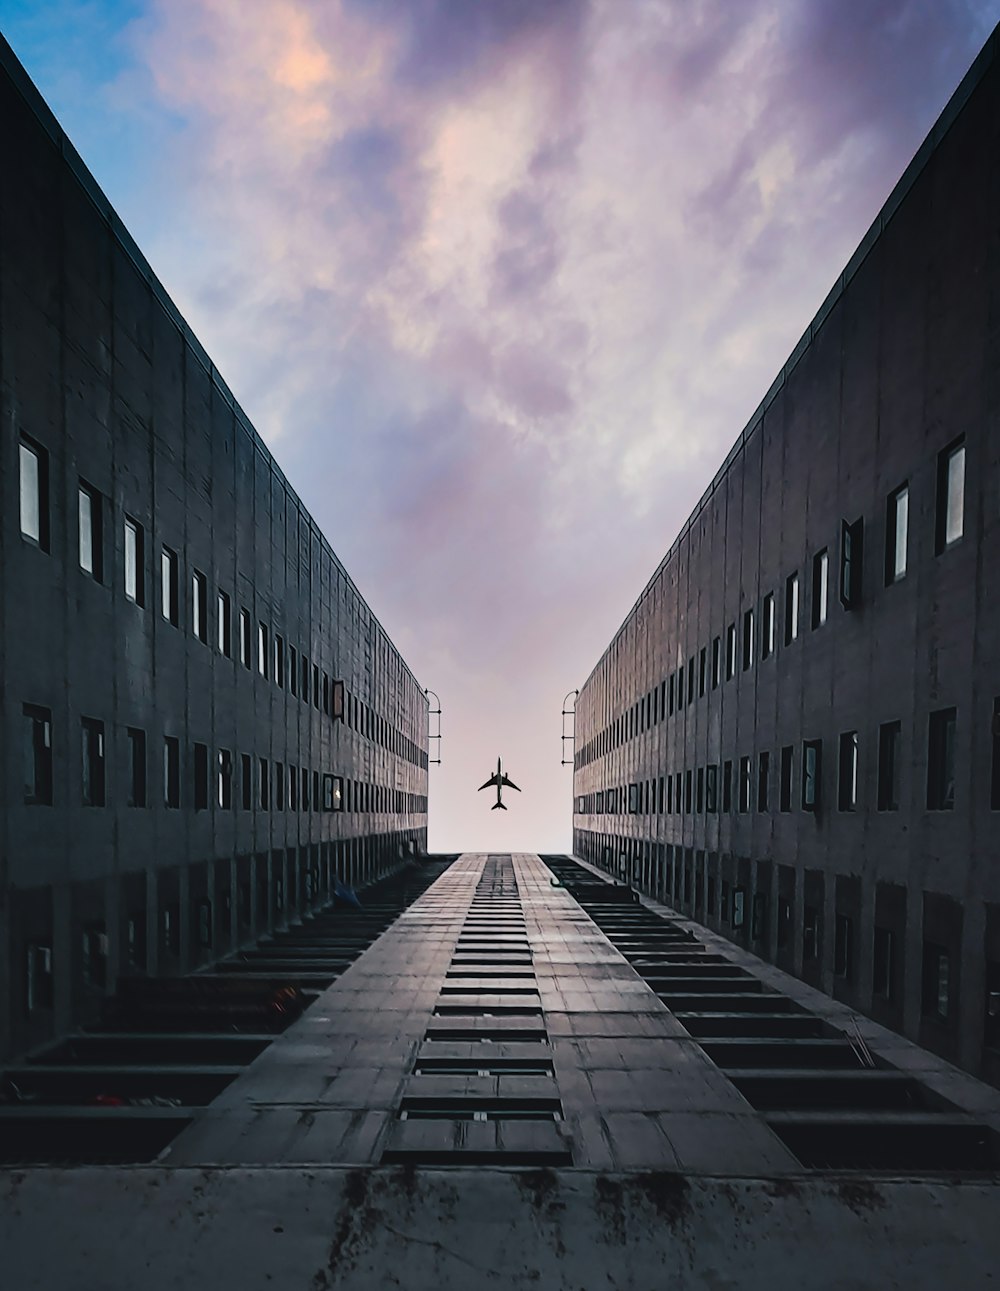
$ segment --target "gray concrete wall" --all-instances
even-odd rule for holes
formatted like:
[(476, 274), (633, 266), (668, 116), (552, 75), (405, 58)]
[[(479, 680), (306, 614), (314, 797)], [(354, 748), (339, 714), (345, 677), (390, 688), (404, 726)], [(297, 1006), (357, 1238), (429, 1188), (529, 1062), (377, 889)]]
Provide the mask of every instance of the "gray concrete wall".
[[(0, 946), (0, 1055), (21, 1051), (93, 1014), (120, 971), (182, 972), (327, 899), (334, 873), (361, 883), (397, 864), (403, 851), (426, 848), (427, 708), (421, 688), (1, 39), (0, 42), (0, 474)], [(51, 714), (52, 805), (25, 803), (25, 703)], [(19, 516), (19, 445), (32, 443), (47, 463), (47, 532), (39, 544), (24, 536)], [(105, 806), (83, 804), (83, 718), (103, 722), (106, 781)], [(81, 480), (96, 492), (101, 520), (99, 579), (80, 565), (78, 491)], [(52, 949), (53, 1000), (27, 1009), (27, 961), (31, 945)], [(125, 516), (143, 528), (142, 605), (125, 595)], [(128, 728), (145, 733), (146, 806), (129, 806)], [(162, 614), (161, 548), (177, 553), (179, 610), (176, 626)], [(83, 939), (86, 928), (108, 939), (104, 985), (85, 983)], [(164, 804), (164, 737), (180, 742), (180, 807)], [(204, 574), (207, 593), (206, 642), (194, 634), (194, 572)], [(221, 749), (232, 754), (232, 804), (220, 806), (215, 763)], [(218, 592), (230, 597), (232, 648), (228, 658), (218, 642)], [(208, 803), (198, 806), (196, 744), (208, 750)], [(249, 668), (240, 663), (240, 613), (245, 608), (253, 634)], [(325, 809), (325, 776), (343, 780), (342, 810)], [(200, 905), (210, 900), (211, 946), (198, 933)], [(259, 670), (258, 626), (267, 628), (267, 678)], [(284, 643), (284, 684), (275, 675), (275, 635)], [(250, 808), (243, 807), (243, 755), (250, 756)], [(344, 721), (334, 711), (335, 682), (344, 686)], [(260, 787), (263, 758), (270, 788), (265, 805)], [(297, 768), (296, 810), (287, 782)], [(309, 696), (303, 694), (302, 663), (307, 659)]]
[[(1000, 606), (994, 585), (1000, 550), (1000, 313), (1000, 199), (995, 162), (1000, 139), (1000, 79), (994, 35), (582, 690), (577, 704), (574, 836), (577, 854), (625, 876), (758, 952), (993, 1081), (1000, 1079), (1000, 1033), (986, 1021), (989, 991), (1000, 992), (998, 823), (996, 703), (1000, 694)], [(955, 708), (954, 806), (946, 811), (928, 807), (929, 729), (933, 712)], [(939, 466), (946, 448), (961, 437), (965, 450), (964, 534), (939, 551)], [(887, 498), (905, 482), (910, 492), (906, 576), (886, 585)], [(838, 599), (843, 523), (861, 519), (864, 531), (862, 598), (848, 610)], [(899, 809), (879, 811), (879, 728), (901, 723)], [(859, 733), (858, 801), (852, 810), (840, 808), (838, 747), (843, 733)], [(921, 986), (934, 947), (948, 956), (948, 1017), (936, 1016)], [(802, 810), (803, 744), (822, 740), (820, 798), (815, 812)], [(813, 629), (812, 562), (824, 547), (829, 553), (828, 619)], [(731, 764), (732, 808), (711, 811), (697, 784)], [(876, 926), (893, 936), (892, 990), (879, 994), (874, 952)], [(800, 577), (798, 639), (785, 644), (786, 579)], [(762, 613), (769, 594), (776, 607), (776, 650), (762, 658)], [(791, 810), (780, 810), (781, 749), (792, 748)], [(751, 666), (742, 668), (742, 625), (748, 609), (755, 614)], [(740, 759), (752, 759), (750, 809), (739, 810)], [(735, 676), (725, 678), (726, 639), (732, 624), (738, 638)], [(811, 960), (803, 925), (816, 914), (820, 954)], [(769, 801), (758, 803), (762, 752), (769, 757)], [(746, 923), (734, 927), (732, 897), (739, 888), (746, 898)], [(723, 678), (712, 688), (713, 641), (721, 641)], [(846, 964), (836, 954), (838, 929), (850, 931)], [(629, 786), (652, 786), (651, 803), (637, 794), (630, 812)], [(684, 667), (684, 705), (669, 704)], [(700, 652), (706, 650), (706, 693), (698, 689)], [(688, 702), (688, 660), (694, 659), (695, 698)]]

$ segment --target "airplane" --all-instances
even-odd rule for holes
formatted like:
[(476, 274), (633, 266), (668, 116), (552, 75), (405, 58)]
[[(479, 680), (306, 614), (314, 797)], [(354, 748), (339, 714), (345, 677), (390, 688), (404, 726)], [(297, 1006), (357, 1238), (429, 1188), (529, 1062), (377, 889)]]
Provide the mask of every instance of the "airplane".
[(496, 772), (480, 787), (479, 791), (495, 785), (497, 790), (497, 801), (490, 810), (502, 809), (508, 810), (502, 801), (502, 788), (505, 786), (520, 792), (519, 787), (513, 783), (503, 771), (500, 757), (498, 757)]

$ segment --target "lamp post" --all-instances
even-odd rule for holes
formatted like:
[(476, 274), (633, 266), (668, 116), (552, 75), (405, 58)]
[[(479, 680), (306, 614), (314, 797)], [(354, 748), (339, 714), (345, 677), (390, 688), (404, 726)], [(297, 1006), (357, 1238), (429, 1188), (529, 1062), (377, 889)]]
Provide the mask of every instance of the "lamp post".
[[(562, 706), (562, 723), (561, 748), (562, 752), (561, 765), (573, 765), (575, 752), (575, 710), (576, 700), (579, 694), (579, 690), (575, 689), (568, 692), (564, 698)], [(571, 755), (569, 759), (565, 757), (567, 741), (571, 746)], [(568, 708), (568, 702), (572, 696), (573, 706)], [(572, 719), (569, 723), (567, 719)]]
[[(425, 688), (424, 692), (428, 707), (428, 763), (440, 765), (441, 761), (440, 753), (441, 749), (441, 702), (439, 696), (432, 690)], [(437, 741), (437, 751), (438, 755), (435, 759), (430, 757), (430, 747), (433, 740)], [(433, 728), (432, 718), (437, 717), (437, 727), (436, 732)], [(432, 697), (436, 707), (431, 706)]]

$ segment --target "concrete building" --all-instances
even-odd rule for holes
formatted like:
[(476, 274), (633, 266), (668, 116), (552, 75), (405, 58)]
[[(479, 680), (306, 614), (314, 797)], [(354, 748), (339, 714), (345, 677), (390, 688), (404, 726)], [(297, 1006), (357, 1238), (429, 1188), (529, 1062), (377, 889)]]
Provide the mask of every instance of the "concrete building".
[(576, 853), (839, 999), (994, 1082), (1000, 1079), (1000, 609), (993, 575), (1000, 562), (1000, 327), (1000, 191), (995, 180), (1000, 131), (1000, 69), (995, 32), (900, 181), (580, 692), (576, 710), (574, 845)]
[(4, 42), (0, 41), (0, 582), (0, 947), (0, 1056), (21, 1053), (95, 1015), (121, 975), (184, 973), (327, 901), (336, 876), (351, 885), (372, 881), (426, 846), (427, 705), (421, 688)]

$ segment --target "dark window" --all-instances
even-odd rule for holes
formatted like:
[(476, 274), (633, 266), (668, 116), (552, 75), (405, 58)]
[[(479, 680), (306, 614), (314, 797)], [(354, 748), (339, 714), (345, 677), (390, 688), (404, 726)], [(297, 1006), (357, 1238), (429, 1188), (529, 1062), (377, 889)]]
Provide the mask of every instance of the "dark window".
[(856, 809), (858, 797), (859, 753), (859, 737), (856, 731), (841, 733), (839, 744), (838, 806), (840, 811), (852, 811)]
[(706, 692), (707, 678), (707, 648), (703, 647), (699, 653), (699, 687), (698, 689), (699, 697), (704, 697)]
[(217, 598), (218, 630), (218, 649), (225, 657), (232, 657), (232, 625), (231, 600), (226, 592), (219, 590)]
[(19, 482), (20, 530), (22, 535), (43, 550), (49, 551), (48, 452), (38, 444), (23, 437), (19, 440)]
[(794, 753), (793, 746), (785, 746), (781, 748), (780, 761), (780, 775), (779, 806), (780, 812), (789, 812), (791, 808), (793, 775), (793, 759)]
[(894, 999), (895, 939), (893, 931), (876, 925), (874, 931), (873, 974), (873, 994), (888, 1000)]
[(52, 946), (46, 943), (34, 942), (26, 946), (25, 1011), (28, 1016), (32, 1016), (39, 1010), (50, 1010), (53, 1006), (53, 983)]
[(889, 585), (903, 578), (907, 569), (909, 492), (908, 487), (905, 483), (888, 496), (886, 510), (886, 533), (884, 569), (885, 583)]
[(107, 982), (108, 938), (103, 923), (94, 923), (85, 927), (82, 932), (81, 955), (81, 967), (83, 980), (86, 985), (100, 989), (104, 988)]
[(180, 951), (180, 919), (179, 904), (171, 903), (162, 909), (162, 929), (164, 949), (172, 956), (177, 956)]
[(823, 549), (813, 557), (812, 572), (811, 621), (813, 630), (826, 623), (828, 606), (829, 560), (827, 549)]
[(207, 899), (203, 899), (197, 905), (197, 938), (199, 948), (204, 949), (211, 948), (213, 942), (212, 929), (212, 903)]
[(302, 806), (302, 811), (308, 811), (310, 807), (309, 786), (309, 772), (304, 766), (301, 770)]
[(757, 808), (758, 812), (767, 812), (769, 808), (769, 753), (765, 751), (759, 754), (758, 765)]
[(292, 696), (298, 696), (298, 655), (295, 647), (289, 644), (289, 686)]
[(777, 932), (776, 943), (779, 950), (787, 947), (791, 933), (792, 921), (792, 906), (790, 901), (786, 898), (779, 896), (777, 906)]
[(145, 807), (147, 803), (146, 748), (145, 731), (134, 728), (127, 728), (128, 774), (128, 805), (132, 807)]
[(754, 655), (754, 610), (750, 608), (744, 612), (742, 634), (742, 670), (747, 670), (752, 666)]
[(953, 810), (955, 803), (955, 738), (957, 714), (954, 707), (931, 712), (929, 720), (927, 806), (931, 810)]
[(895, 811), (899, 809), (900, 801), (901, 749), (901, 722), (895, 721), (880, 725), (879, 730), (878, 799), (878, 811)]
[(232, 781), (233, 775), (232, 752), (227, 749), (220, 749), (218, 754), (217, 799), (219, 807), (223, 809), (232, 809)]
[(758, 941), (763, 938), (766, 930), (767, 894), (763, 892), (758, 892), (753, 895), (751, 919), (751, 938)]
[(718, 764), (710, 764), (706, 769), (706, 812), (715, 814), (718, 810)]
[(53, 800), (52, 736), (52, 721), (51, 710), (26, 703), (23, 707), (23, 752), (24, 802), (31, 805), (51, 805)]
[(720, 683), (721, 677), (721, 637), (714, 637), (712, 645), (712, 667), (711, 671), (712, 677), (712, 688), (716, 689)]
[(992, 757), (990, 802), (991, 810), (1000, 810), (1000, 698), (994, 698), (991, 730), (992, 740)]
[(852, 921), (848, 916), (837, 913), (835, 917), (834, 966), (834, 975), (850, 981), (852, 974)]
[(817, 740), (803, 742), (802, 775), (802, 810), (813, 811), (818, 810), (820, 801), (821, 765), (822, 741)]
[(683, 665), (678, 669), (677, 676), (677, 708), (680, 709), (684, 707), (684, 668)]
[(817, 908), (806, 905), (803, 911), (803, 960), (808, 961), (814, 961), (818, 958), (819, 948), (819, 913)]
[(207, 644), (208, 640), (207, 581), (206, 577), (202, 572), (195, 570), (192, 574), (192, 633), (200, 641)]
[(723, 812), (729, 812), (732, 808), (732, 771), (733, 765), (731, 760), (725, 760), (723, 764), (722, 789), (722, 808)]
[(288, 803), (290, 811), (298, 811), (298, 791), (299, 777), (298, 770), (294, 765), (289, 765), (288, 770)]
[(106, 801), (104, 723), (95, 719), (83, 718), (81, 722), (82, 742), (82, 801), (85, 806), (103, 807)]
[(922, 994), (922, 1013), (926, 1017), (944, 1021), (949, 1018), (951, 1009), (950, 957), (946, 947), (930, 942), (924, 942), (923, 951)]
[(99, 583), (103, 581), (103, 516), (102, 497), (99, 492), (81, 480), (78, 491), (79, 547), (79, 563), (81, 570)]
[(692, 795), (693, 779), (692, 772), (690, 769), (685, 772), (684, 803), (684, 810), (686, 814), (691, 814), (692, 810)]
[(274, 680), (277, 687), (284, 689), (285, 684), (285, 643), (281, 635), (276, 633), (274, 639)]
[(936, 550), (939, 554), (962, 538), (964, 530), (965, 448), (964, 437), (955, 441), (939, 454), (937, 482)]
[(309, 699), (309, 659), (303, 652), (301, 658), (301, 695), (304, 702), (308, 703)]
[(318, 665), (313, 664), (313, 705), (316, 709), (320, 709), (320, 671)]
[(127, 598), (141, 607), (145, 605), (145, 596), (144, 531), (139, 522), (126, 515), (124, 519), (124, 590)]
[(268, 760), (264, 758), (259, 758), (259, 805), (262, 810), (269, 810), (270, 786), (269, 768)]
[(252, 755), (243, 753), (241, 757), (241, 801), (243, 810), (251, 810), (253, 803), (252, 768)]
[(689, 705), (695, 700), (695, 660), (693, 656), (688, 660), (687, 673), (687, 701)]
[(696, 810), (699, 815), (703, 812), (704, 798), (704, 769), (699, 767), (697, 771), (696, 790)]
[(787, 576), (785, 587), (785, 642), (786, 646), (792, 643), (798, 636), (799, 616), (799, 577), (797, 572)]
[(274, 791), (275, 809), (280, 811), (285, 809), (285, 765), (281, 762), (276, 762), (274, 773)]
[(209, 769), (208, 746), (201, 743), (194, 743), (194, 810), (206, 810), (209, 805)]
[(675, 677), (672, 673), (668, 680), (668, 715), (673, 715), (675, 708)]
[(169, 808), (176, 808), (180, 806), (180, 755), (179, 740), (175, 737), (165, 736), (163, 747), (163, 775), (164, 805)]
[(846, 610), (854, 609), (861, 603), (863, 591), (863, 544), (864, 522), (862, 517), (852, 523), (842, 520), (841, 531), (839, 597), (842, 605)]
[(179, 568), (177, 553), (164, 545), (161, 551), (161, 605), (162, 617), (175, 626), (179, 625)]
[(752, 759), (748, 756), (740, 757), (739, 768), (739, 787), (738, 808), (740, 812), (746, 812), (750, 810), (750, 806), (752, 787)]
[(250, 613), (243, 607), (240, 611), (240, 662), (248, 671), (252, 666), (252, 645)]

